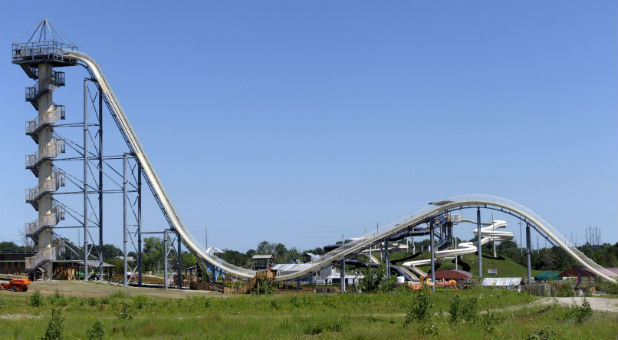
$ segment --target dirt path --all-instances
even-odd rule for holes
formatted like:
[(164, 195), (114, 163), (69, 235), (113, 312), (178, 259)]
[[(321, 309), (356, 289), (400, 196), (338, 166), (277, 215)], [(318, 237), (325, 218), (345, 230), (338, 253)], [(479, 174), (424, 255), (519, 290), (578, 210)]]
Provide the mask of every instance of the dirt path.
[[(587, 297), (586, 299), (589, 303), (592, 309), (596, 311), (618, 312), (618, 299), (612, 298), (591, 297)], [(559, 297), (555, 298), (542, 298), (532, 303), (538, 305), (550, 305), (557, 301), (557, 303), (563, 306), (570, 306), (575, 305), (582, 306), (585, 297)]]
[(20, 294), (31, 295), (34, 291), (38, 291), (44, 295), (53, 295), (57, 291), (65, 296), (88, 297), (101, 297), (110, 295), (118, 292), (122, 292), (128, 295), (142, 295), (151, 297), (170, 298), (184, 298), (188, 296), (201, 296), (214, 297), (223, 295), (211, 291), (193, 290), (183, 290), (155, 288), (123, 287), (103, 282), (65, 281), (50, 281), (48, 282), (32, 282), (27, 292), (22, 292), (14, 293), (10, 291), (0, 291), (0, 294)]

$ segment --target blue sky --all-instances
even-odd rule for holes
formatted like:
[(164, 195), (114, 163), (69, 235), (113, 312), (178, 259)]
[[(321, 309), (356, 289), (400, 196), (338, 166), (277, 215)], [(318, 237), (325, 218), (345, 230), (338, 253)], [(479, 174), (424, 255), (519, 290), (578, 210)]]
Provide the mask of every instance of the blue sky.
[[(36, 114), (23, 98), (23, 88), (32, 84), (19, 67), (9, 63), (9, 46), (45, 16), (100, 63), (184, 221), (200, 240), (207, 225), (211, 245), (246, 250), (264, 239), (302, 248), (321, 246), (346, 236), (359, 235), (367, 228), (394, 220), (433, 201), (457, 194), (484, 193), (506, 197), (530, 207), (564, 233), (583, 241), (586, 226), (599, 226), (604, 241), (616, 243), (618, 222), (617, 7), (615, 1), (520, 1), (516, 2), (474, 1), (417, 2), (331, 1), (137, 2), (115, 5), (110, 3), (22, 1), (3, 4), (0, 16), (0, 45), (6, 49), (5, 62), (0, 64), (0, 98), (4, 111), (0, 134), (3, 156), (0, 202), (2, 240), (18, 240), (23, 223), (34, 218), (34, 210), (23, 202), (24, 188), (33, 184), (33, 176), (23, 168), (23, 154), (34, 152), (34, 143), (23, 135), (23, 122)], [(68, 121), (81, 120), (81, 68), (66, 69), (68, 86), (57, 91), (57, 103), (67, 105)], [(110, 197), (105, 240), (119, 244), (121, 227), (119, 206)], [(165, 224), (151, 198), (143, 211), (146, 230), (162, 229)], [(113, 123), (108, 124), (107, 140), (120, 150)], [(467, 239), (473, 235), (468, 229), (460, 234)]]

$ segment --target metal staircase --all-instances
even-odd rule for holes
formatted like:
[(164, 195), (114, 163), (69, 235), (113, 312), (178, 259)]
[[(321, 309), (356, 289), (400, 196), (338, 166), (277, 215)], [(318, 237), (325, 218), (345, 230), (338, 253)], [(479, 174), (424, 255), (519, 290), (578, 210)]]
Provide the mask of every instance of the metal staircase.
[(52, 209), (50, 213), (39, 217), (32, 222), (25, 223), (25, 231), (27, 237), (35, 238), (41, 231), (47, 228), (52, 228), (56, 226), (60, 221), (65, 219), (65, 215), (64, 208), (56, 204)]
[(26, 271), (30, 271), (34, 270), (43, 264), (55, 261), (58, 253), (56, 246), (51, 244), (46, 247), (38, 250), (38, 251), (34, 256), (25, 258), (25, 265)]
[(63, 139), (53, 138), (45, 147), (39, 150), (33, 154), (26, 155), (25, 160), (25, 167), (33, 172), (34, 175), (38, 177), (38, 168), (40, 164), (44, 161), (52, 159), (57, 157), (61, 153), (65, 153), (65, 147)]
[(56, 105), (54, 104), (51, 109), (45, 112), (45, 114), (30, 121), (26, 121), (25, 127), (25, 131), (26, 135), (30, 136), (38, 144), (38, 134), (44, 127), (49, 126), (53, 126), (59, 121), (65, 119), (65, 109), (64, 105)]
[(31, 203), (35, 210), (39, 210), (38, 200), (47, 194), (51, 194), (58, 190), (61, 187), (65, 185), (64, 173), (60, 172), (55, 172), (49, 176), (41, 183), (37, 184), (34, 188), (26, 189), (26, 203)]

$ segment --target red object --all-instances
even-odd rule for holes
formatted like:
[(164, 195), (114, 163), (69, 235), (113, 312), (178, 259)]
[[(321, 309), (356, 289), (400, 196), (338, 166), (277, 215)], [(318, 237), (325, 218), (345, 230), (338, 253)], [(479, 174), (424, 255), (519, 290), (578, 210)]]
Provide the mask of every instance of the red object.
[(587, 269), (583, 268), (573, 268), (566, 270), (559, 274), (558, 277), (596, 277), (596, 275)]
[(0, 285), (0, 289), (7, 290), (11, 290), (15, 292), (19, 291), (23, 291), (24, 292), (28, 290), (28, 285), (29, 287), (30, 282), (28, 279), (22, 278), (11, 279), (8, 283), (3, 283)]
[(454, 279), (455, 280), (470, 279), (474, 276), (469, 272), (461, 270), (440, 270), (436, 271), (435, 276), (436, 280), (442, 280), (440, 279), (450, 280)]

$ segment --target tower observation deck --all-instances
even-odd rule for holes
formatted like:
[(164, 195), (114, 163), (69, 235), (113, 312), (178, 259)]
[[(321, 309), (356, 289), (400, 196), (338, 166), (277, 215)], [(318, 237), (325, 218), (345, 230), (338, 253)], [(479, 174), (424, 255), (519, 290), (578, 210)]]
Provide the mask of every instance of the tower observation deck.
[(54, 159), (64, 151), (63, 141), (54, 136), (54, 126), (66, 116), (64, 106), (53, 103), (53, 94), (56, 89), (65, 85), (64, 72), (54, 71), (54, 67), (75, 66), (77, 61), (65, 57), (67, 52), (77, 50), (77, 46), (53, 25), (47, 19), (43, 19), (31, 34), (26, 42), (17, 42), (12, 44), (12, 63), (19, 65), (28, 77), (36, 81), (35, 85), (26, 88), (24, 99), (32, 104), (37, 113), (34, 119), (26, 122), (26, 135), (30, 136), (37, 145), (36, 151), (26, 157), (26, 169), (30, 169), (37, 180), (37, 185), (26, 189), (26, 202), (31, 204), (37, 212), (37, 219), (25, 224), (26, 234), (34, 240), (37, 253), (33, 256), (26, 259), (26, 269), (30, 271), (41, 267), (48, 279), (52, 277), (52, 262), (56, 259), (57, 253), (52, 230), (60, 220), (64, 219), (64, 212), (61, 206), (54, 204), (53, 194), (64, 184), (64, 173), (54, 168)]

